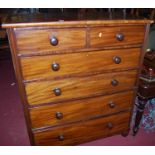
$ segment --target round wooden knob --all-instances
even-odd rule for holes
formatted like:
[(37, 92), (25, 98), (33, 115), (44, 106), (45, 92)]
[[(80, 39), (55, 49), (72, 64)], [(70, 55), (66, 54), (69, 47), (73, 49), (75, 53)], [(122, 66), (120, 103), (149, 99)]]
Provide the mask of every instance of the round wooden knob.
[(111, 82), (112, 86), (116, 86), (120, 83), (115, 79), (113, 79)]
[(116, 34), (116, 39), (119, 41), (123, 41), (124, 39), (124, 35), (120, 33)]
[(115, 106), (115, 102), (114, 104), (111, 100), (109, 103), (109, 107), (112, 108), (116, 107)]
[(111, 129), (113, 128), (113, 124), (110, 122), (108, 122), (107, 125), (108, 128)]
[(64, 135), (62, 134), (61, 133), (58, 137), (59, 140), (62, 141), (64, 140)]
[(51, 37), (50, 41), (51, 45), (56, 46), (58, 43), (58, 39), (54, 36), (52, 37)]
[(115, 64), (117, 64), (121, 63), (121, 58), (117, 56), (113, 57), (113, 60)]
[(62, 119), (63, 117), (63, 113), (59, 112), (55, 112), (57, 113), (55, 115), (57, 119)]
[(56, 96), (62, 95), (61, 94), (61, 89), (59, 88), (55, 88), (53, 91)]
[(53, 71), (58, 71), (60, 69), (60, 65), (57, 63), (53, 63), (51, 66)]

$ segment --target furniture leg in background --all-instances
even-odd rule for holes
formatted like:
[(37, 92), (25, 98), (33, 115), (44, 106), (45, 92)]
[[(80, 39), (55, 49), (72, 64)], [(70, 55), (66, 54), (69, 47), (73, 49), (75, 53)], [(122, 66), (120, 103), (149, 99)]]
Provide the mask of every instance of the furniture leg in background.
[(147, 103), (148, 99), (144, 98), (143, 97), (139, 95), (138, 98), (138, 103), (136, 105), (136, 111), (135, 122), (133, 130), (133, 135), (135, 136), (137, 134), (139, 127), (143, 114), (145, 107), (145, 106)]
[(133, 128), (133, 135), (135, 136), (138, 132), (138, 131), (141, 121), (145, 107), (147, 104), (149, 99), (154, 98), (155, 96), (155, 52), (153, 51), (149, 52), (148, 52), (145, 54), (143, 66), (139, 82), (138, 89), (138, 93), (137, 95), (138, 99), (138, 103), (136, 103), (136, 111), (135, 122)]

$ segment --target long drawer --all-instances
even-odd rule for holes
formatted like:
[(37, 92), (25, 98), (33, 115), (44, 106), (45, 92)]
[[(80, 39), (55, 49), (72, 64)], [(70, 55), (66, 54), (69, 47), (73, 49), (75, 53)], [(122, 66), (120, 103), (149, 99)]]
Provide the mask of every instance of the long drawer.
[(60, 125), (67, 123), (74, 122), (87, 119), (114, 113), (125, 110), (130, 109), (132, 106), (133, 95), (133, 91), (129, 91), (129, 92), (120, 93), (111, 95), (98, 97), (87, 99), (72, 101), (71, 102), (55, 104), (47, 106), (43, 106), (30, 109), (30, 116), (31, 120), (32, 128), (38, 128), (51, 126)]
[(62, 101), (67, 100), (75, 99), (79, 98), (92, 96), (97, 95), (106, 94), (119, 91), (133, 88), (135, 84), (135, 80), (137, 75), (137, 71), (135, 69), (134, 71), (120, 72), (102, 74), (87, 76), (89, 77), (76, 77), (61, 79), (57, 79), (46, 81), (42, 81), (27, 83), (25, 85), (26, 92), (28, 103), (31, 105), (41, 104), (45, 103)]
[(140, 48), (132, 48), (130, 49), (109, 50), (98, 51), (88, 52), (69, 54), (65, 54), (46, 56), (40, 56), (24, 58), (21, 58), (21, 64), (22, 68), (23, 76), (25, 80), (29, 80), (41, 78), (47, 78), (51, 76), (54, 77), (54, 76), (58, 76), (82, 73), (95, 72), (120, 69), (124, 69), (133, 68), (138, 66), (140, 52)]
[(108, 117), (105, 117), (97, 119), (86, 121), (87, 122), (82, 121), (82, 122), (70, 125), (64, 125), (66, 126), (52, 128), (52, 129), (41, 132), (35, 132), (34, 134), (35, 144), (38, 145), (75, 145), (89, 141), (109, 136), (120, 133), (129, 129), (130, 113), (131, 112), (124, 112), (126, 113), (121, 113), (116, 115), (112, 115)]
[(98, 47), (115, 46), (129, 45), (138, 44), (142, 44), (143, 42), (144, 37), (144, 33), (145, 27), (143, 26), (122, 26), (118, 27), (101, 27), (91, 28), (90, 35), (90, 46), (93, 47)]
[(38, 52), (45, 52), (70, 49), (75, 49), (84, 48), (86, 44), (86, 32), (85, 28), (64, 29), (54, 29), (50, 28), (44, 29), (35, 29), (27, 28), (29, 29), (24, 29), (17, 28), (15, 31), (18, 53), (23, 54), (33, 53)]

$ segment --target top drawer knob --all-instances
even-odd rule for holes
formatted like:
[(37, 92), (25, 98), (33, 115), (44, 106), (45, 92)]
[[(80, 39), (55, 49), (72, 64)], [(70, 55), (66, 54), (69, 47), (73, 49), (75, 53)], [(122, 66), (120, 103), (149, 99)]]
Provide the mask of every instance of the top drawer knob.
[(56, 46), (58, 44), (58, 40), (54, 35), (50, 40), (51, 45)]
[(116, 39), (119, 41), (123, 41), (124, 39), (124, 35), (120, 33), (116, 34)]

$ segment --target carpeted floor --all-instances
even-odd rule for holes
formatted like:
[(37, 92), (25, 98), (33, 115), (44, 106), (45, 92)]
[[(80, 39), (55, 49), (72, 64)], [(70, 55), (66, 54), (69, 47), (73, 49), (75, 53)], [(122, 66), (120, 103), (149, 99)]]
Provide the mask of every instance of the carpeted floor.
[[(0, 145), (3, 146), (21, 146), (30, 145), (25, 123), (23, 111), (19, 96), (16, 82), (13, 68), (12, 64), (13, 63), (9, 60), (5, 61), (0, 61), (0, 113)], [(143, 130), (141, 129), (138, 134), (134, 137), (130, 134), (129, 136), (125, 138), (121, 136), (120, 135), (107, 138), (83, 144), (81, 145), (84, 146), (115, 146), (113, 145), (119, 146), (123, 145), (130, 146), (136, 146), (140, 145), (147, 146), (155, 146), (155, 133), (147, 133)]]

